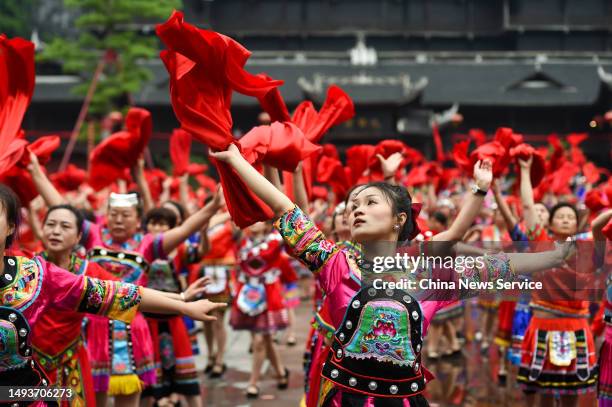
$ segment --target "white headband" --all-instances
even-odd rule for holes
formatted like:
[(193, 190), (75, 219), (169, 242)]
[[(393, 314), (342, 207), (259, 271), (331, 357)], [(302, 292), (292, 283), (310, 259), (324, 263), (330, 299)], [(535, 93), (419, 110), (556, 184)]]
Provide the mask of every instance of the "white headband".
[(138, 206), (139, 202), (137, 194), (133, 193), (125, 194), (110, 193), (109, 206), (112, 207), (131, 207)]

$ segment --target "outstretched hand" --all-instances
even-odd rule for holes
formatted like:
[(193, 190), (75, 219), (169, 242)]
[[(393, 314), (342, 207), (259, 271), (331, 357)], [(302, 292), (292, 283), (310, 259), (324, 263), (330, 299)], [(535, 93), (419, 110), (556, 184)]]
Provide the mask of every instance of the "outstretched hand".
[(490, 160), (486, 159), (484, 160), (480, 160), (475, 163), (473, 173), (474, 181), (478, 187), (482, 190), (488, 190), (491, 184), (493, 179), (492, 164)]
[(206, 291), (206, 287), (212, 282), (211, 278), (207, 276), (200, 278), (188, 286), (186, 290), (183, 293), (186, 301), (191, 301), (197, 298)]
[(559, 261), (560, 265), (565, 265), (567, 261), (571, 258), (576, 255), (576, 240), (568, 237), (565, 242), (555, 242), (555, 251), (559, 257)]
[(184, 315), (191, 318), (195, 320), (204, 321), (214, 321), (218, 318), (208, 315), (213, 311), (227, 307), (227, 303), (214, 303), (208, 300), (200, 300), (194, 302), (184, 303), (183, 314)]
[(381, 154), (377, 154), (376, 156), (380, 162), (383, 173), (385, 179), (389, 178), (395, 175), (403, 159), (402, 152), (395, 152), (385, 159)]

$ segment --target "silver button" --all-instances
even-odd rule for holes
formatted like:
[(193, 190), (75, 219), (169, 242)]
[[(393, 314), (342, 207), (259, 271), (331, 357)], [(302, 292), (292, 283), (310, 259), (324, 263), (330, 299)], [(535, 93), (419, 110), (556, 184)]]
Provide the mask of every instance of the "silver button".
[(125, 254), (121, 252), (122, 253), (118, 253), (117, 257), (120, 259), (124, 259), (125, 258)]
[(349, 385), (353, 387), (356, 386), (357, 382), (357, 379), (353, 377), (352, 376), (349, 380)]
[(412, 312), (412, 317), (415, 321), (418, 320), (419, 316), (418, 312), (416, 310)]
[(392, 289), (386, 289), (385, 293), (386, 293), (387, 296), (392, 297), (394, 294), (394, 290)]
[(42, 379), (42, 382), (41, 382), (43, 386), (47, 386), (48, 383), (47, 383), (46, 379)]
[(373, 297), (376, 295), (377, 291), (374, 287), (368, 289), (368, 294)]
[(343, 353), (342, 350), (343, 349), (338, 349), (336, 353), (336, 357), (338, 358), (342, 358)]
[(414, 393), (415, 392), (419, 389), (418, 383), (414, 382), (411, 385), (411, 389)]
[(363, 259), (359, 259), (358, 261), (357, 259), (357, 264), (359, 265), (363, 265), (364, 262)]
[(15, 264), (16, 264), (14, 260), (9, 258), (8, 261), (7, 261), (10, 266), (15, 266)]
[(389, 389), (389, 392), (392, 394), (397, 394), (398, 390), (398, 387), (395, 385), (391, 385)]
[(361, 304), (359, 300), (355, 300), (354, 302), (353, 300), (352, 307), (355, 309), (359, 308)]
[(143, 262), (143, 259), (139, 256), (137, 257), (136, 258), (136, 262), (139, 263), (139, 264)]
[(21, 328), (19, 331), (19, 336), (24, 337), (27, 335), (27, 330), (25, 328)]
[(338, 336), (338, 337), (340, 341), (344, 341), (345, 337), (345, 334), (344, 333), (340, 333)]
[(369, 381), (368, 388), (373, 391), (376, 390), (377, 386), (377, 383), (375, 381), (371, 381), (370, 383)]
[(14, 322), (17, 318), (17, 315), (15, 313), (11, 313), (8, 318), (10, 322)]
[(339, 371), (337, 369), (333, 369), (330, 374), (331, 377), (335, 379), (336, 378), (339, 376)]
[(19, 407), (19, 403), (14, 403), (10, 406), (15, 407)]
[(353, 324), (352, 323), (350, 320), (348, 321), (346, 321), (345, 325), (347, 329), (350, 329), (348, 330), (352, 329)]
[(414, 369), (416, 371), (418, 371), (420, 366), (418, 362), (416, 364), (415, 362)]
[(100, 249), (100, 255), (105, 256), (106, 256), (108, 252), (106, 250), (102, 249), (101, 251)]
[(26, 349), (24, 353), (26, 355), (24, 356), (29, 356), (30, 352), (30, 349)]
[(13, 278), (11, 274), (6, 273), (4, 276), (5, 279), (9, 281), (12, 281)]
[(420, 352), (421, 348), (421, 344), (417, 344), (416, 349), (417, 352)]
[(406, 295), (403, 298), (404, 302), (408, 303), (409, 305), (412, 301), (412, 300), (410, 296)]

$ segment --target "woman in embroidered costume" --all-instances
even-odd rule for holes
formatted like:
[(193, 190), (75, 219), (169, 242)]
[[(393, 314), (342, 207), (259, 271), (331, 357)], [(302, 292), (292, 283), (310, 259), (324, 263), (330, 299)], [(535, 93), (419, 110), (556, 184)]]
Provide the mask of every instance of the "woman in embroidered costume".
[[(91, 262), (99, 264), (122, 281), (130, 283), (144, 283), (149, 266), (155, 259), (163, 258), (204, 225), (216, 211), (216, 207), (210, 204), (200, 209), (180, 226), (156, 236), (139, 232), (141, 211), (138, 196), (134, 194), (111, 194), (108, 204), (107, 219), (107, 228), (87, 221), (84, 222), (82, 243), (88, 252), (88, 257)], [(102, 405), (106, 403), (107, 395), (116, 396), (116, 403), (126, 403), (131, 405), (137, 403), (143, 388), (156, 382), (152, 341), (146, 321), (141, 314), (137, 314), (130, 324), (112, 321), (99, 317), (90, 318), (87, 328), (87, 344), (90, 354), (97, 401)], [(30, 174), (38, 190), (48, 205), (62, 204), (64, 199), (50, 182), (38, 164), (36, 157), (31, 154)]]
[[(74, 274), (59, 267), (40, 257), (30, 259), (22, 257), (5, 256), (5, 251), (13, 242), (19, 223), (19, 202), (13, 192), (0, 184), (0, 252), (4, 260), (0, 264), (0, 346), (3, 350), (0, 361), (0, 384), (14, 386), (47, 386), (49, 382), (44, 369), (32, 358), (32, 328), (38, 329), (38, 323), (44, 321), (43, 316), (47, 311), (75, 312), (97, 314), (127, 323), (131, 322), (139, 309), (150, 312), (169, 313), (178, 313), (202, 320), (213, 319), (207, 313), (225, 305), (211, 303), (206, 300), (189, 303), (176, 300), (156, 291), (119, 281), (110, 281), (89, 277), (85, 273)], [(44, 405), (44, 402), (18, 402), (19, 406), (32, 405)], [(77, 399), (88, 398), (82, 394), (77, 394)]]
[[(379, 290), (367, 282), (368, 275), (361, 272), (368, 267), (368, 261), (361, 259), (357, 261), (326, 239), (305, 214), (289, 199), (243, 159), (236, 146), (232, 145), (226, 151), (210, 154), (215, 158), (231, 165), (253, 192), (269, 206), (279, 218), (275, 224), (294, 255), (306, 263), (320, 281), (334, 311), (332, 318), (336, 331), (333, 344), (324, 366), (318, 405), (335, 406), (347, 404), (358, 406), (375, 405), (387, 401), (412, 405), (429, 405), (422, 394), (428, 372), (421, 367), (421, 350), (423, 337), (435, 312), (450, 302), (417, 300), (405, 290)], [(372, 183), (359, 189), (350, 203), (349, 223), (353, 239), (360, 243), (370, 243), (362, 248), (364, 259), (371, 260), (379, 256), (395, 256), (397, 240), (410, 239), (417, 230), (409, 196), (404, 188), (382, 183)], [(485, 256), (483, 269), (466, 270), (461, 277), (470, 281), (514, 280), (515, 272), (528, 273), (560, 264), (567, 254), (569, 245), (563, 245), (556, 250), (545, 253), (532, 254)], [(431, 253), (450, 253), (452, 242), (460, 239), (482, 205), (483, 194), (471, 195), (450, 229), (434, 237), (441, 245), (421, 246)], [(474, 169), (474, 176), (479, 190), (487, 190), (492, 179), (491, 164), (478, 162)], [(445, 280), (456, 280), (459, 276), (453, 270), (430, 270), (423, 273)], [(393, 244), (380, 244), (385, 241)]]
[[(583, 253), (569, 267), (565, 266), (554, 269), (545, 276), (546, 288), (533, 292), (530, 305), (533, 315), (526, 330), (522, 347), (521, 361), (517, 379), (527, 397), (528, 403), (533, 404), (535, 393), (540, 393), (541, 405), (551, 405), (554, 397), (560, 397), (562, 406), (577, 406), (579, 394), (595, 391), (598, 377), (595, 343), (588, 323), (589, 311), (589, 302), (581, 297), (577, 285), (579, 281), (588, 282), (594, 275), (593, 261), (598, 264), (600, 258), (595, 255), (593, 260)], [(521, 192), (526, 226), (530, 230), (534, 230), (532, 239), (543, 243), (538, 243), (538, 248), (547, 248), (553, 241), (562, 242), (578, 233), (578, 212), (570, 203), (560, 203), (551, 209), (549, 227), (552, 237), (548, 237), (545, 230), (535, 221), (538, 217), (534, 203), (530, 174), (533, 155), (527, 160), (519, 160), (521, 175)], [(582, 261), (591, 262), (586, 268), (582, 265)], [(589, 270), (590, 274), (581, 273), (581, 270)]]
[(258, 222), (250, 227), (243, 238), (238, 251), (239, 259), (236, 280), (236, 296), (233, 301), (230, 317), (230, 325), (236, 330), (249, 330), (252, 335), (252, 342), (253, 358), (251, 375), (246, 393), (249, 398), (256, 398), (259, 394), (258, 382), (264, 360), (268, 357), (279, 378), (278, 389), (287, 389), (288, 381), (288, 371), (283, 365), (276, 347), (273, 341), (272, 334), (287, 327), (287, 313), (283, 303), (282, 291), (280, 279), (281, 269), (288, 261), (282, 258), (283, 243), (280, 235), (271, 229), (271, 225), (264, 222)]
[[(229, 280), (231, 271), (236, 265), (236, 244), (234, 240), (235, 232), (228, 211), (224, 209), (219, 211), (211, 219), (209, 229), (200, 236), (206, 248), (206, 253), (198, 264), (191, 267), (188, 278), (189, 282), (194, 281), (201, 276), (208, 276), (212, 282), (206, 288), (206, 297), (214, 302), (229, 302), (230, 298)], [(208, 352), (208, 362), (204, 372), (209, 374), (211, 378), (219, 378), (224, 374), (226, 367), (224, 361), (227, 338), (227, 332), (225, 324), (225, 311), (220, 311), (215, 321), (204, 323), (204, 334)]]
[[(175, 394), (184, 396), (191, 407), (202, 405), (202, 401), (200, 393), (200, 382), (197, 376), (195, 362), (187, 329), (182, 316), (175, 316), (147, 314), (146, 318), (151, 332), (154, 348), (157, 380), (154, 385), (145, 389), (142, 396), (146, 405), (153, 405), (153, 397), (158, 400)], [(151, 265), (147, 278), (147, 287), (156, 289), (160, 291), (178, 294), (182, 291), (178, 275), (181, 270), (198, 261), (203, 252), (204, 248), (202, 244), (193, 243), (187, 240), (165, 259), (156, 259)], [(165, 207), (151, 209), (147, 214), (144, 222), (147, 232), (154, 235), (168, 231), (176, 226), (177, 220), (175, 213)], [(208, 277), (203, 277), (199, 280), (211, 281)], [(206, 234), (206, 224), (201, 231)], [(217, 194), (214, 199), (220, 199), (221, 195)], [(219, 206), (220, 202), (215, 201), (215, 205)], [(206, 291), (204, 286), (201, 292)]]
[[(69, 403), (74, 406), (95, 405), (95, 395), (88, 354), (81, 336), (81, 326), (84, 315), (51, 310), (42, 314), (34, 328), (32, 342), (35, 359), (44, 370), (51, 384), (63, 388), (71, 387), (75, 395)], [(80, 258), (73, 254), (80, 239), (83, 220), (81, 213), (71, 205), (61, 205), (49, 208), (42, 225), (41, 236), (47, 250), (40, 255), (47, 261), (76, 275), (83, 275), (104, 280), (119, 281), (116, 277), (106, 271), (100, 266), (85, 259)], [(205, 288), (200, 286), (203, 280), (189, 288), (184, 295), (188, 301), (192, 299)]]

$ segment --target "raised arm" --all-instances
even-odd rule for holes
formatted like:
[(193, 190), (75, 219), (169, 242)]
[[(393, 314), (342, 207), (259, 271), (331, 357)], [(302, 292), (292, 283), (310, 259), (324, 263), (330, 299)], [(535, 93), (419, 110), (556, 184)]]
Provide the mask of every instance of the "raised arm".
[(395, 185), (397, 184), (395, 177), (397, 171), (403, 159), (402, 153), (396, 152), (385, 158), (380, 154), (375, 155), (380, 162), (381, 168), (383, 173), (384, 181), (390, 184)]
[(303, 168), (301, 163), (300, 163), (293, 174), (293, 192), (296, 203), (299, 207), (307, 211), (309, 207), (309, 202), (303, 176)]
[(515, 227), (518, 221), (514, 216), (507, 203), (501, 193), (498, 183), (494, 181), (492, 188), (496, 202), (504, 220), (506, 224), (507, 229), (510, 231)]
[(606, 237), (603, 233), (603, 229), (612, 218), (612, 209), (609, 209), (599, 214), (591, 223), (592, 232), (593, 236), (593, 240), (595, 244), (596, 253), (598, 257), (603, 257), (605, 252), (606, 244)]
[(185, 220), (181, 225), (163, 233), (162, 249), (164, 253), (168, 254), (184, 241), (192, 234), (201, 229), (205, 224), (209, 222), (212, 217), (218, 210), (222, 203), (222, 192), (220, 189), (211, 201), (205, 206)]
[(520, 187), (521, 200), (523, 206), (525, 226), (527, 230), (534, 230), (537, 225), (537, 217), (533, 195), (533, 191), (530, 172), (533, 159), (533, 155), (526, 161), (519, 159), (520, 171), (521, 176)]
[(226, 151), (216, 152), (211, 152), (210, 155), (217, 160), (225, 162), (232, 166), (250, 189), (272, 209), (276, 217), (280, 216), (284, 213), (294, 208), (294, 204), (285, 194), (280, 191), (261, 174), (250, 165), (242, 156), (236, 146), (232, 144)]
[(50, 181), (42, 169), (35, 154), (30, 151), (30, 163), (28, 166), (28, 170), (31, 175), (33, 182), (39, 193), (43, 198), (47, 206), (53, 206), (68, 203), (66, 199), (61, 195)]
[[(469, 228), (480, 211), (484, 200), (485, 195), (478, 193), (469, 193), (464, 205), (449, 229), (434, 236), (431, 240), (440, 242), (447, 241), (457, 241), (461, 239)], [(480, 191), (488, 191), (492, 180), (492, 165), (490, 161), (486, 160), (476, 162), (474, 169), (474, 182)]]
[(134, 178), (138, 187), (138, 189), (141, 195), (143, 203), (144, 214), (155, 207), (152, 196), (147, 182), (144, 173), (144, 160), (141, 156), (137, 162), (133, 169)]

